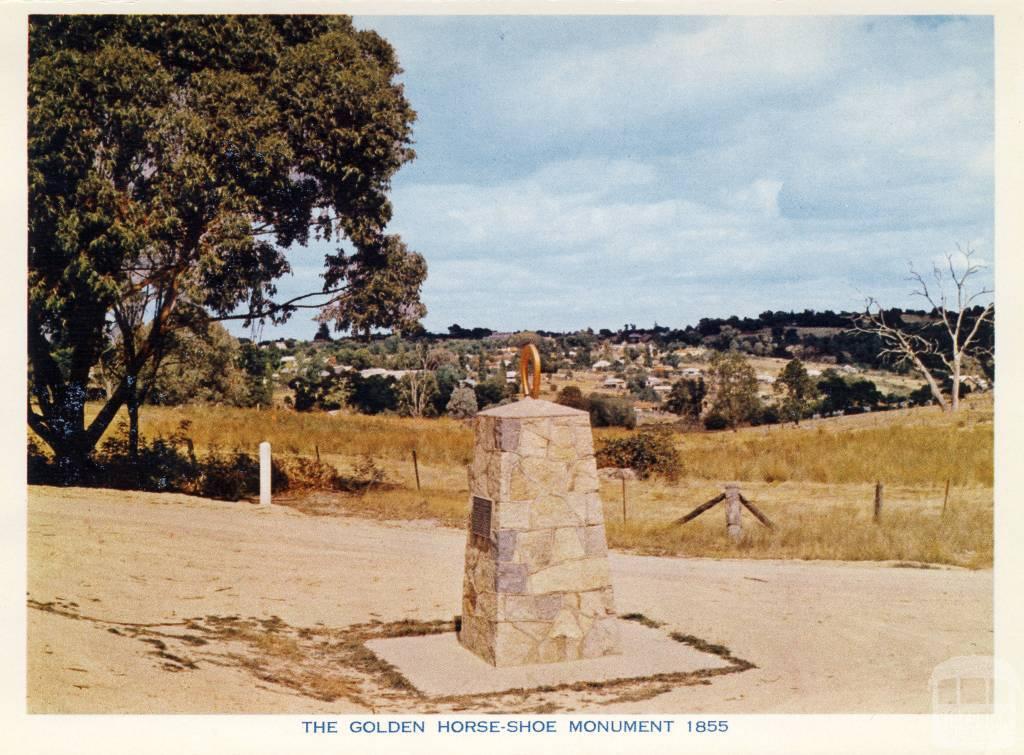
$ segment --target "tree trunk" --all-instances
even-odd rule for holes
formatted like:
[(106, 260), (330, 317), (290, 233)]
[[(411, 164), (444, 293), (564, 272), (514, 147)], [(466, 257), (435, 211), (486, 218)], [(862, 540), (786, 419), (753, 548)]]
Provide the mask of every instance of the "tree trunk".
[(919, 358), (913, 355), (912, 360), (917, 368), (923, 375), (931, 391), (933, 396), (939, 404), (943, 411), (949, 411), (951, 407), (942, 394), (941, 389), (929, 370), (926, 368)]
[(126, 404), (129, 418), (129, 432), (128, 436), (129, 452), (129, 458), (133, 461), (137, 460), (138, 456), (139, 438), (139, 401), (136, 376), (125, 376), (128, 384)]
[(50, 432), (42, 437), (52, 448), (59, 474), (59, 483), (65, 485), (74, 485), (79, 483), (85, 473), (88, 456), (91, 450), (86, 436), (84, 410), (85, 398), (85, 386), (77, 383), (68, 383), (61, 392), (54, 408), (54, 416), (46, 418), (46, 426)]
[(951, 411), (957, 411), (959, 407), (960, 381), (961, 371), (961, 354), (958, 352), (954, 352), (953, 359), (953, 369), (951, 395)]

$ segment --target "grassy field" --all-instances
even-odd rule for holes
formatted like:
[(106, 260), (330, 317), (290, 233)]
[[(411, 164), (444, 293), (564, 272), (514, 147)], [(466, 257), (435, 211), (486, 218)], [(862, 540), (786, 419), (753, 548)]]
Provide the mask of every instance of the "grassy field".
[[(972, 399), (955, 416), (927, 408), (815, 421), (792, 426), (678, 435), (685, 473), (675, 484), (656, 479), (627, 482), (626, 519), (623, 514), (621, 481), (601, 483), (610, 546), (645, 553), (695, 556), (896, 561), (949, 564), (981, 569), (993, 563), (993, 415), (991, 398)], [(244, 410), (219, 407), (146, 408), (142, 415), (142, 433), (148, 437), (171, 433), (183, 420), (191, 423), (189, 433), (200, 451), (210, 448), (255, 450), (259, 440), (269, 440), (277, 453), (312, 456), (318, 449), (322, 459), (348, 474), (368, 454), (387, 474), (387, 483), (360, 494), (321, 493), (280, 502), (320, 515), (354, 514), (390, 519), (431, 519), (445, 525), (463, 527), (468, 509), (466, 465), (473, 449), (470, 426), (450, 419), (419, 420), (355, 415)], [(718, 507), (682, 527), (672, 523), (695, 506), (716, 495), (732, 479), (777, 525), (769, 531), (745, 513), (746, 540), (737, 547), (725, 538), (722, 508)], [(884, 483), (884, 510), (880, 524), (871, 521), (875, 481)], [(411, 456), (417, 450), (422, 490), (417, 493)], [(594, 439), (619, 436), (624, 431), (598, 429)], [(950, 496), (943, 513), (946, 480), (950, 481)]]

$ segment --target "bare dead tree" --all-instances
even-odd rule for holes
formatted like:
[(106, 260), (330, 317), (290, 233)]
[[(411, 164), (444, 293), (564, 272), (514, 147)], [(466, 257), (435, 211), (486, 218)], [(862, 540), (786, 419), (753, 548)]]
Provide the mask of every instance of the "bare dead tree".
[[(893, 357), (897, 364), (910, 364), (924, 377), (934, 398), (944, 411), (956, 411), (959, 407), (960, 390), (964, 358), (993, 357), (992, 349), (978, 343), (978, 335), (984, 323), (994, 321), (994, 302), (990, 301), (977, 312), (977, 301), (992, 294), (992, 289), (983, 287), (973, 293), (969, 287), (970, 279), (983, 268), (973, 260), (975, 251), (969, 247), (965, 249), (957, 245), (959, 256), (947, 253), (945, 267), (934, 263), (931, 284), (911, 266), (909, 279), (917, 285), (912, 294), (924, 298), (941, 320), (941, 335), (936, 339), (927, 327), (912, 328), (903, 323), (887, 321), (884, 310), (874, 298), (868, 298), (865, 312), (859, 316), (853, 331), (877, 336), (885, 346), (881, 353)], [(940, 371), (936, 359), (944, 366), (952, 381), (949, 399), (942, 391)], [(962, 261), (962, 267), (958, 268), (957, 261)]]

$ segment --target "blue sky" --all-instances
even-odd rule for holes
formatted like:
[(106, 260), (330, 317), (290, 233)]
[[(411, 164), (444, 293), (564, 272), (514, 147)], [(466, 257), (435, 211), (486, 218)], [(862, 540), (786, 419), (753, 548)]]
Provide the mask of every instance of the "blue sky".
[[(394, 230), (427, 259), (430, 274), (423, 292), (429, 330), (443, 331), (452, 323), (505, 330), (619, 327), (625, 323), (683, 326), (705, 316), (754, 315), (766, 309), (857, 309), (869, 294), (891, 305), (919, 306), (906, 279), (908, 261), (925, 272), (946, 253), (968, 243), (989, 266), (993, 255), (993, 26), (988, 17), (456, 17), (356, 17), (357, 26), (376, 29), (395, 46), (408, 98), (418, 113), (414, 134), (417, 160), (402, 169), (393, 182)], [(325, 248), (312, 248), (293, 255), (295, 274), (280, 287), (285, 294), (316, 289)], [(284, 328), (264, 328), (263, 336), (311, 337), (316, 326), (299, 314)]]

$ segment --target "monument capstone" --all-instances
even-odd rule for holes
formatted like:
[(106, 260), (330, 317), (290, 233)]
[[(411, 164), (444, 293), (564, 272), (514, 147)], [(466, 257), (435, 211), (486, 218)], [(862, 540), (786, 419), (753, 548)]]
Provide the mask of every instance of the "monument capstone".
[(534, 346), (524, 347), (519, 371), (526, 396), (517, 402), (479, 412), (474, 419), (475, 445), (469, 473), (470, 513), (466, 545), (462, 611), (458, 642), (496, 667), (566, 661), (618, 654), (619, 642), (607, 556), (607, 544), (588, 413), (537, 398), (540, 384), (540, 359)]

